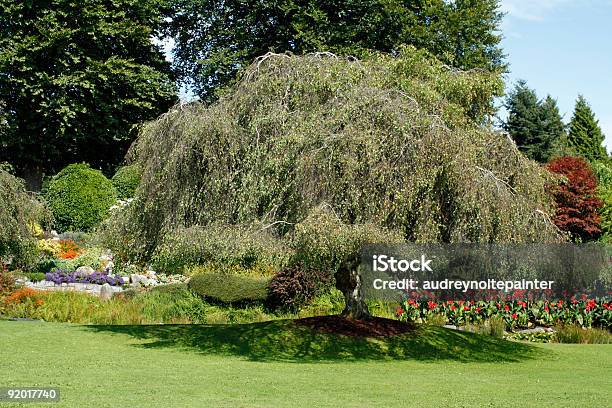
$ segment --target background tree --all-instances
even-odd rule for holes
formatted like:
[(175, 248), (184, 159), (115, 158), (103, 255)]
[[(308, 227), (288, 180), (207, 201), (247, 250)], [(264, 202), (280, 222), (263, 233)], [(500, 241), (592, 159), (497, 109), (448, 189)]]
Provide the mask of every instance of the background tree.
[(505, 69), (504, 56), (499, 46), (501, 38), (498, 28), (502, 18), (498, 0), (458, 0), (451, 2), (440, 0), (364, 0), (283, 0), (277, 1), (231, 0), (221, 2), (206, 0), (174, 0), (170, 33), (176, 40), (174, 63), (184, 79), (190, 80), (196, 93), (204, 99), (211, 99), (216, 88), (232, 82), (239, 70), (251, 63), (253, 59), (270, 51), (279, 53), (289, 51), (298, 54), (319, 51), (328, 51), (345, 55), (363, 56), (365, 50), (376, 50), (396, 54), (403, 43), (428, 50), (448, 65), (462, 69), (481, 68), (492, 70)]
[(565, 126), (562, 120), (556, 101), (549, 95), (543, 101), (539, 101), (535, 91), (527, 86), (526, 82), (521, 79), (507, 96), (505, 106), (508, 111), (508, 117), (503, 126), (517, 144), (520, 150), (532, 159), (545, 164), (550, 158), (559, 142), (565, 135)]
[(550, 162), (547, 167), (551, 171), (563, 176), (567, 179), (552, 190), (556, 204), (556, 213), (554, 220), (557, 227), (563, 231), (569, 232), (574, 240), (587, 241), (597, 239), (602, 232), (600, 226), (601, 221), (598, 212), (603, 205), (602, 201), (596, 195), (597, 180), (588, 162), (580, 157), (561, 157)]
[(568, 143), (582, 156), (591, 161), (606, 159), (607, 153), (603, 143), (605, 138), (603, 134), (596, 118), (588, 103), (581, 94), (577, 100), (572, 118), (569, 127)]
[(15, 167), (18, 174), (26, 178), (31, 188), (40, 184), (42, 173), (51, 173), (68, 163), (86, 161), (97, 167), (112, 167), (122, 159), (135, 134), (133, 125), (156, 117), (167, 110), (176, 100), (176, 87), (163, 53), (151, 41), (158, 34), (165, 0), (91, 0), (84, 2), (65, 0), (48, 0), (26, 1), (0, 0), (0, 98), (4, 103), (7, 129), (0, 134), (0, 160), (9, 160)]

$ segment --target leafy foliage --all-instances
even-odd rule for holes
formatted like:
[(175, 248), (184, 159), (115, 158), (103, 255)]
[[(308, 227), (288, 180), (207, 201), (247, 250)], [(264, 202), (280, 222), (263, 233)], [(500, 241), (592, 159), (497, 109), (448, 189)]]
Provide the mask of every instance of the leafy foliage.
[(8, 272), (8, 270), (5, 265), (0, 265), (0, 298), (5, 296), (9, 294), (16, 289), (16, 282), (15, 278), (12, 274)]
[(318, 295), (327, 292), (335, 286), (343, 287), (344, 276), (338, 276), (338, 272), (347, 263), (358, 263), (362, 247), (369, 243), (400, 243), (404, 241), (400, 234), (385, 231), (372, 224), (349, 225), (342, 222), (328, 206), (321, 206), (313, 209), (303, 221), (295, 226), (291, 239), (291, 245), (295, 252), (285, 269), (275, 276), (271, 282), (269, 290), (271, 305), (294, 310), (299, 307), (304, 305)]
[(290, 250), (278, 239), (263, 229), (252, 226), (211, 225), (207, 227), (195, 226), (187, 228), (180, 228), (167, 235), (153, 256), (153, 267), (159, 271), (171, 273), (183, 272), (183, 268), (198, 265), (213, 264), (220, 268), (235, 266), (250, 269), (270, 270), (270, 274), (280, 270), (290, 255)]
[(65, 0), (43, 1), (24, 1), (0, 0), (0, 100), (5, 103), (6, 132), (0, 133), (0, 160), (11, 160), (20, 174), (34, 171), (51, 173), (71, 162), (82, 161), (111, 168), (122, 159), (135, 134), (133, 125), (156, 117), (167, 110), (176, 100), (176, 88), (169, 67), (160, 49), (152, 43), (151, 38), (159, 35), (164, 0), (90, 0), (84, 3)]
[(133, 197), (141, 179), (141, 170), (139, 166), (135, 165), (129, 165), (127, 166), (123, 166), (118, 169), (111, 180), (117, 192), (118, 198), (123, 200), (128, 199)]
[(595, 161), (591, 165), (597, 178), (597, 196), (602, 200), (603, 204), (599, 211), (600, 218), (601, 222), (600, 226), (602, 233), (600, 240), (607, 243), (612, 242), (612, 163), (609, 161)]
[(197, 275), (191, 278), (188, 284), (189, 288), (197, 294), (209, 300), (226, 303), (245, 302), (262, 302), (266, 300), (267, 296), (267, 288), (270, 280), (266, 278), (257, 278), (224, 274), (216, 274), (208, 273)]
[(69, 165), (52, 178), (45, 193), (45, 197), (56, 220), (56, 226), (59, 231), (89, 231), (100, 223), (108, 213), (109, 208), (116, 202), (116, 192), (111, 182), (99, 170), (91, 169), (87, 163)]
[(578, 153), (589, 161), (607, 159), (607, 152), (603, 146), (604, 136), (592, 110), (584, 97), (581, 94), (576, 101), (575, 109), (569, 127), (569, 131), (568, 142)]
[(145, 127), (130, 154), (143, 169), (143, 179), (133, 202), (108, 227), (132, 260), (147, 261), (168, 233), (178, 228), (219, 224), (233, 225), (260, 222), (276, 234), (285, 235), (313, 209), (325, 202), (344, 224), (371, 224), (398, 231), (405, 240), (422, 242), (501, 242), (558, 241), (558, 231), (546, 215), (554, 211), (545, 187), (551, 175), (521, 155), (514, 143), (471, 119), (476, 112), (485, 112), (498, 84), (488, 72), (455, 72), (423, 53), (407, 47), (400, 58), (381, 56), (363, 62), (318, 54), (306, 56), (268, 55), (259, 59), (246, 72), (240, 84), (209, 108), (197, 103), (179, 106)]
[(550, 95), (542, 101), (538, 100), (535, 90), (529, 89), (525, 81), (519, 81), (513, 91), (509, 93), (506, 99), (505, 106), (508, 111), (508, 117), (503, 127), (517, 144), (520, 150), (525, 153), (528, 157), (541, 163), (547, 163), (556, 146), (565, 137), (565, 126), (560, 115), (556, 101)]
[(580, 157), (563, 157), (551, 161), (546, 168), (565, 177), (566, 181), (553, 189), (557, 209), (554, 219), (555, 224), (563, 231), (569, 232), (574, 240), (589, 241), (597, 238), (601, 233), (599, 216), (598, 211), (603, 205), (602, 201), (596, 197), (596, 191), (597, 181), (588, 163)]
[(26, 192), (23, 180), (17, 178), (0, 168), (0, 265), (9, 262), (15, 267), (31, 265), (36, 259), (38, 252), (34, 232), (36, 225), (43, 224), (50, 224), (51, 218), (46, 208), (30, 193)]
[(442, 0), (422, 1), (377, 0), (307, 1), (286, 0), (271, 2), (233, 0), (221, 2), (194, 0), (174, 0), (170, 31), (176, 40), (174, 59), (176, 67), (195, 87), (196, 93), (204, 99), (212, 99), (215, 89), (233, 82), (239, 70), (248, 66), (255, 58), (268, 52), (304, 54), (309, 52), (324, 51), (364, 57), (370, 49), (397, 55), (402, 45), (407, 44), (430, 51), (448, 65), (462, 69), (480, 68), (490, 70), (505, 70), (504, 56), (500, 48), (501, 35), (498, 30), (502, 17), (497, 0), (446, 1)]

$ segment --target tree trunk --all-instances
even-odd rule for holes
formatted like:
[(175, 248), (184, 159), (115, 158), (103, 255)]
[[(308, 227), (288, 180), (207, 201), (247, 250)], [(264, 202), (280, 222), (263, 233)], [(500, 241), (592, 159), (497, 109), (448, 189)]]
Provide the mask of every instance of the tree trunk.
[(24, 179), (27, 191), (40, 192), (42, 187), (43, 171), (42, 167), (40, 165), (35, 164), (24, 167), (17, 175)]
[(365, 320), (371, 317), (368, 307), (364, 299), (362, 288), (362, 282), (361, 277), (358, 272), (359, 263), (359, 259), (351, 259), (342, 266), (336, 274), (336, 288), (343, 293), (345, 300), (345, 307), (342, 313), (342, 316), (354, 319)]

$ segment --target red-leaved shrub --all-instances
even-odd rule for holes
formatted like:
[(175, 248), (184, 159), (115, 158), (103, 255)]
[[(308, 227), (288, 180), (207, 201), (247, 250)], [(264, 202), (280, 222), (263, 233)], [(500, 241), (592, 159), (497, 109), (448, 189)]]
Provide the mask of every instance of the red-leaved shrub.
[(292, 310), (296, 310), (316, 296), (323, 286), (329, 285), (331, 277), (327, 274), (301, 266), (295, 265), (284, 269), (273, 277), (268, 287), (268, 302), (271, 307)]
[(550, 162), (547, 166), (549, 171), (565, 176), (567, 181), (555, 186), (552, 190), (556, 205), (556, 213), (553, 220), (557, 227), (563, 231), (569, 232), (574, 240), (588, 241), (596, 239), (601, 233), (598, 210), (603, 206), (603, 202), (595, 194), (597, 183), (596, 178), (588, 163), (581, 157), (560, 157)]

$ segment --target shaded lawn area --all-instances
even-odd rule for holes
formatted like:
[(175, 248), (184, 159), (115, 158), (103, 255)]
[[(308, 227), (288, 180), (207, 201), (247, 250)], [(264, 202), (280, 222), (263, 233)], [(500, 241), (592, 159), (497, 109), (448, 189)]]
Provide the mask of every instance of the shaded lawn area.
[(278, 321), (246, 325), (86, 326), (52, 323), (0, 321), (0, 386), (55, 386), (61, 388), (62, 402), (54, 407), (329, 407), (510, 407), (514, 406), (529, 407), (610, 407), (609, 392), (612, 382), (612, 345), (527, 345), (434, 327), (420, 327), (409, 333), (385, 339), (363, 339), (318, 332), (290, 321)]

